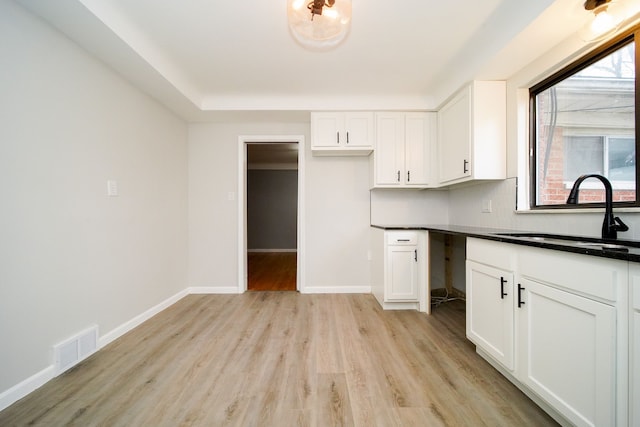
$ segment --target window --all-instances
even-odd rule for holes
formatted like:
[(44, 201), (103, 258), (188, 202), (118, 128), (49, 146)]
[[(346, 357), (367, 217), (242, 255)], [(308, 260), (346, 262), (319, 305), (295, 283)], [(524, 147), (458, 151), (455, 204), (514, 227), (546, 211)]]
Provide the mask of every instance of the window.
[(580, 175), (596, 173), (603, 175), (611, 181), (614, 191), (614, 203), (620, 206), (640, 206), (637, 196), (638, 171), (635, 163), (639, 140), (636, 136), (637, 108), (635, 63), (636, 53), (635, 33), (631, 34), (578, 61), (530, 90), (532, 119), (531, 182), (531, 208), (568, 208), (585, 207), (585, 203), (604, 203), (604, 188), (598, 180), (587, 180), (580, 187), (580, 205), (566, 205), (566, 199), (575, 181)]

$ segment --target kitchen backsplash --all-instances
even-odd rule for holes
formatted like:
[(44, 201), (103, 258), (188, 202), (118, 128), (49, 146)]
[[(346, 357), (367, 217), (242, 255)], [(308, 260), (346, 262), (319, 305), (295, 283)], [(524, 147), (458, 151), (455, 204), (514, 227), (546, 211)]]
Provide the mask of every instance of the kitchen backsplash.
[[(516, 212), (516, 178), (510, 178), (506, 180), (476, 183), (445, 190), (414, 190), (380, 189), (371, 190), (371, 223), (411, 225), (424, 224), (448, 224), (510, 229), (517, 230), (600, 237), (604, 209), (599, 209), (595, 212), (584, 212), (576, 213), (564, 211), (527, 213), (528, 212)], [(614, 209), (614, 214), (621, 217), (630, 228), (628, 232), (618, 234), (620, 239), (640, 240), (640, 211), (636, 212)]]
[[(503, 181), (482, 183), (460, 188), (449, 190), (449, 220), (450, 224), (512, 229), (517, 230), (600, 237), (604, 211), (603, 207), (596, 212), (588, 212), (574, 213), (565, 211), (559, 212), (532, 213), (520, 212), (516, 213), (516, 178), (511, 178)], [(630, 228), (628, 232), (619, 234), (619, 238), (626, 239), (640, 240), (640, 212), (627, 212), (614, 209), (614, 214), (621, 217)], [(483, 212), (490, 200), (491, 212)]]

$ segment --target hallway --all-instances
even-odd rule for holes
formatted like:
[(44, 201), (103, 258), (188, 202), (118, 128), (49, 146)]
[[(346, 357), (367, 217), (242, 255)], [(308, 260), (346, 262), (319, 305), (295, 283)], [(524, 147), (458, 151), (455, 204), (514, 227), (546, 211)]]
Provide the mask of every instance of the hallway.
[(297, 252), (249, 252), (247, 256), (248, 262), (248, 291), (296, 291), (297, 256)]

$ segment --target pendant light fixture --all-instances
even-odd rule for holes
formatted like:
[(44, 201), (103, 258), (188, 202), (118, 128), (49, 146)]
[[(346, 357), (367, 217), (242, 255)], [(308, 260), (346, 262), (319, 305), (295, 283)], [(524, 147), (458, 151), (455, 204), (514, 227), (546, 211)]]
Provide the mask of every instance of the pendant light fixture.
[(335, 47), (343, 41), (349, 33), (351, 20), (351, 0), (288, 0), (287, 6), (289, 27), (294, 39), (303, 46), (312, 50), (328, 50)]

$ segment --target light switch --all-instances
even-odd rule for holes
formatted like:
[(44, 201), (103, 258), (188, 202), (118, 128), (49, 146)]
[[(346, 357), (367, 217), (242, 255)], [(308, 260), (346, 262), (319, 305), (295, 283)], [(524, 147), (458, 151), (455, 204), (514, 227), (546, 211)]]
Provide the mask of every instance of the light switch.
[(235, 192), (228, 192), (228, 200), (230, 201), (234, 201), (236, 197)]
[(118, 188), (117, 181), (115, 180), (107, 180), (107, 194), (109, 197), (113, 197), (118, 196)]
[(490, 199), (486, 199), (482, 201), (482, 212), (485, 213), (491, 213), (492, 211), (492, 202)]

